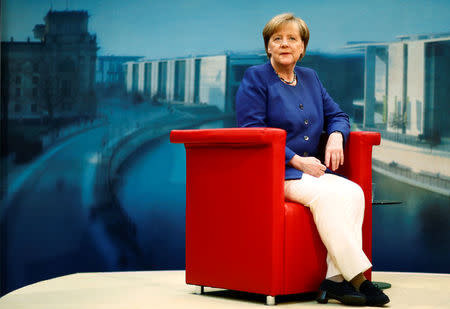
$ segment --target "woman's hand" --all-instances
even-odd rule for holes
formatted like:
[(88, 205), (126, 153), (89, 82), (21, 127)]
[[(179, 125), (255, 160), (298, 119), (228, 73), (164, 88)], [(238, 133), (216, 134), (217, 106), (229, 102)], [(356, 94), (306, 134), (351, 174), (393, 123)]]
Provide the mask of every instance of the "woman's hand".
[(301, 157), (297, 155), (294, 155), (294, 156), (289, 162), (290, 165), (297, 169), (301, 171), (315, 177), (319, 177), (323, 175), (324, 174), (326, 169), (325, 165), (321, 164), (320, 160), (314, 157)]
[(339, 165), (343, 165), (344, 161), (343, 142), (343, 135), (339, 132), (334, 132), (329, 136), (325, 150), (325, 165), (333, 171), (338, 169)]

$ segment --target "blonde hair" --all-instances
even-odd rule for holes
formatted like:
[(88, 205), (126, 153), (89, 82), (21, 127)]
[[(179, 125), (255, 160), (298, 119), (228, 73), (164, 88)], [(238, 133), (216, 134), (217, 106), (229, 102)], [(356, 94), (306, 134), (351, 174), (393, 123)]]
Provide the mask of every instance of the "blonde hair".
[(268, 44), (271, 37), (279, 28), (281, 26), (287, 23), (292, 22), (296, 23), (298, 25), (299, 31), (300, 36), (304, 44), (304, 48), (303, 52), (300, 56), (299, 61), (303, 58), (306, 52), (306, 48), (308, 44), (310, 32), (305, 22), (301, 19), (295, 16), (291, 13), (284, 13), (275, 16), (266, 24), (264, 28), (262, 33), (263, 35), (266, 53), (270, 60), (271, 55), (268, 51)]

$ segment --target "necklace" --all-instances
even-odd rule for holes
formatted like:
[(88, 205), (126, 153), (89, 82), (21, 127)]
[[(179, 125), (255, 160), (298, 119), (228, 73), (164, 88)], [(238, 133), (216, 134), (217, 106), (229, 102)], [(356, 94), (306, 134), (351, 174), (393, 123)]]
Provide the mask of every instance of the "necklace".
[(294, 72), (294, 76), (292, 81), (288, 81), (283, 78), (276, 72), (277, 75), (281, 81), (289, 85), (292, 85), (297, 79), (297, 77), (295, 71)]

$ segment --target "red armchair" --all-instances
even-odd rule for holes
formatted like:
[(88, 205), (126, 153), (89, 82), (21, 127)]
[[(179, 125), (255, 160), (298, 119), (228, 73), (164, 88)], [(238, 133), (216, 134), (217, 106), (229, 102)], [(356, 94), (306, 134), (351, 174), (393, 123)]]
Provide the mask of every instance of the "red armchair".
[[(267, 295), (267, 304), (275, 304), (275, 295), (282, 295), (317, 291), (326, 273), (326, 250), (319, 236), (309, 209), (302, 205), (284, 201), (285, 130), (272, 128), (234, 128), (230, 129), (173, 130), (170, 136), (171, 142), (186, 144), (186, 282), (193, 285), (213, 287), (257, 293)], [(365, 194), (366, 204), (363, 228), (363, 249), (371, 260), (371, 232), (372, 228), (371, 189), (372, 178), (371, 169), (372, 145), (379, 145), (380, 133), (368, 132), (352, 132), (345, 147), (345, 165), (337, 171), (361, 186)], [(365, 275), (370, 279), (370, 269)]]

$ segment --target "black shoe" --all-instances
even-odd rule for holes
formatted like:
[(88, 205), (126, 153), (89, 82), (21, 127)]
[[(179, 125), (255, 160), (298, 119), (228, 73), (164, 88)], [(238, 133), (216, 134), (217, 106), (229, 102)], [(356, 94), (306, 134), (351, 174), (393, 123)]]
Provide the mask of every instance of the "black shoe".
[(361, 306), (366, 304), (366, 297), (361, 293), (356, 290), (349, 282), (345, 281), (339, 283), (329, 280), (324, 280), (321, 284), (319, 289), (319, 293), (317, 298), (317, 302), (322, 303), (327, 303), (329, 299), (335, 299), (346, 305)]
[(360, 292), (364, 294), (366, 298), (366, 305), (369, 306), (382, 306), (390, 301), (389, 297), (385, 294), (370, 281), (366, 280), (361, 284), (360, 289), (359, 287)]

